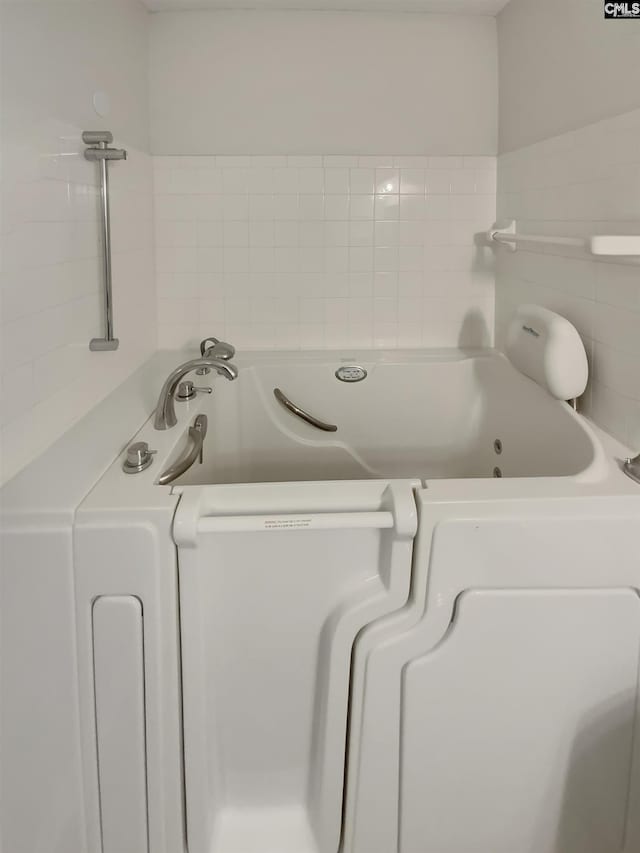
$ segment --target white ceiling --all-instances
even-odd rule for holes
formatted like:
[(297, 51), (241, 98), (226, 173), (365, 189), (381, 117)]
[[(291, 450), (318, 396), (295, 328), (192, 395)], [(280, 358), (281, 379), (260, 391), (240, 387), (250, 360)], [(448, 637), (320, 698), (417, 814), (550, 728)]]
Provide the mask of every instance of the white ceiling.
[(509, 0), (141, 0), (151, 11), (208, 9), (282, 9), (327, 10), (378, 11), (421, 12), (464, 14), (496, 15)]

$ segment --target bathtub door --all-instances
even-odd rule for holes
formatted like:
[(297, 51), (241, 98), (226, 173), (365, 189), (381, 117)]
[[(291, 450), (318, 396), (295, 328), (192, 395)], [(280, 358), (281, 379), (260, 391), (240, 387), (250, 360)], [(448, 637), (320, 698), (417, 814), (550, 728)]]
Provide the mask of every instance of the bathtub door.
[(184, 487), (174, 524), (174, 537), (178, 547), (183, 670), (185, 777), (189, 853), (337, 853), (340, 842), (343, 783), (351, 656), (355, 637), (364, 626), (405, 604), (409, 591), (413, 538), (418, 524), (412, 482), (358, 482), (196, 487)]
[(419, 494), (420, 530), (415, 555), (412, 607), (371, 629), (359, 640), (355, 655), (344, 853), (634, 853), (640, 849), (640, 552), (637, 547), (640, 501), (630, 507), (611, 499), (518, 502), (436, 502), (437, 487)]

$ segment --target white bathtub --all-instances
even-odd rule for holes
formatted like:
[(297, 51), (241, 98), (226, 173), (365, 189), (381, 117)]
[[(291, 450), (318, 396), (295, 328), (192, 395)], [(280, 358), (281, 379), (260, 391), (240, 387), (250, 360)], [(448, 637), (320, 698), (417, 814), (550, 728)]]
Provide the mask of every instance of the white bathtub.
[[(308, 355), (297, 353), (255, 356), (239, 360), (240, 376), (236, 382), (214, 381), (214, 394), (175, 407), (208, 414), (209, 423), (202, 466), (197, 464), (177, 481), (180, 485), (203, 484), (405, 478), (459, 478), (573, 476), (582, 480), (603, 475), (604, 456), (598, 440), (585, 421), (511, 366), (501, 354), (434, 353), (355, 353), (345, 358), (327, 354)], [(294, 404), (338, 428), (333, 433), (317, 429), (282, 407), (272, 392), (279, 387)], [(358, 365), (368, 372), (364, 381), (346, 382), (336, 379), (336, 370), (345, 365)]]
[[(537, 809), (558, 807), (574, 764), (549, 777), (550, 757), (572, 747), (591, 704), (637, 694), (637, 597), (617, 590), (640, 588), (640, 555), (632, 548), (640, 523), (640, 496), (587, 421), (492, 352), (443, 351), (402, 353), (260, 353), (239, 357), (237, 381), (197, 376), (198, 384), (212, 383), (213, 393), (176, 406), (178, 425), (158, 433), (149, 421), (137, 436), (159, 452), (151, 468), (127, 477), (116, 463), (78, 513), (78, 554), (86, 567), (114, 562), (102, 553), (118, 529), (118, 561), (129, 563), (126, 528), (143, 526), (150, 543), (136, 546), (136, 571), (144, 575), (145, 655), (161, 655), (158, 638), (172, 646), (171, 596), (179, 603), (186, 817), (190, 853), (414, 853), (418, 850), (485, 853), (521, 849), (556, 853), (551, 829), (538, 850), (531, 827)], [(200, 413), (209, 417), (203, 460), (170, 486), (156, 485), (161, 471), (188, 449), (187, 428)], [(640, 755), (633, 765), (618, 753), (597, 789), (630, 796), (629, 779), (640, 781)], [(111, 791), (121, 777), (145, 778), (142, 741), (119, 767), (104, 769), (103, 788)], [(275, 388), (337, 431), (320, 431), (282, 407), (273, 394)], [(538, 695), (558, 695), (562, 710), (538, 738)], [(470, 768), (458, 727), (475, 732), (489, 752)], [(509, 711), (523, 687), (515, 677), (522, 660), (530, 695), (514, 725)], [(133, 801), (130, 791), (123, 805), (101, 805), (102, 823), (122, 829), (121, 811)], [(161, 751), (176, 733), (146, 720), (146, 737)], [(528, 763), (530, 798), (523, 804), (513, 783), (519, 763)], [(368, 372), (361, 382), (341, 383), (334, 374), (341, 365), (358, 365)], [(152, 829), (141, 806), (128, 831), (142, 842)], [(562, 853), (603, 853), (581, 835), (563, 846)], [(602, 832), (618, 832), (624, 820), (612, 807), (601, 814)], [(626, 738), (637, 726), (626, 701), (619, 713)], [(594, 647), (615, 661), (615, 676), (592, 658)], [(97, 653), (81, 667), (89, 696)], [(484, 707), (484, 683), (491, 684), (497, 706), (489, 715)], [(605, 562), (609, 539), (616, 542), (617, 560), (611, 571)], [(474, 685), (460, 709), (454, 698), (465, 681)], [(501, 648), (509, 653), (509, 678), (501, 681)], [(531, 644), (538, 626), (547, 623), (546, 642)], [(506, 783), (485, 784), (493, 765)], [(629, 828), (629, 845), (640, 840), (640, 823)], [(436, 653), (453, 634), (452, 656)], [(441, 713), (429, 716), (434, 696), (441, 696)], [(84, 588), (85, 600), (94, 600), (101, 585)], [(114, 605), (112, 634), (124, 630)], [(430, 808), (420, 804), (422, 789), (432, 791)], [(158, 683), (155, 694), (165, 706), (169, 699)], [(136, 631), (135, 602), (131, 602), (131, 633)], [(576, 782), (580, 810), (587, 802)], [(579, 674), (565, 685), (565, 669)], [(516, 743), (505, 736), (515, 724)]]
[[(618, 468), (624, 449), (492, 352), (262, 353), (239, 357), (240, 378), (192, 377), (215, 391), (176, 406), (178, 424), (158, 432), (149, 418), (129, 440), (145, 440), (156, 453), (151, 466), (135, 476), (123, 473), (124, 451), (110, 464), (91, 447), (124, 412), (117, 393), (52, 457), (49, 492), (38, 478), (24, 481), (40, 500), (75, 483), (64, 521), (44, 507), (38, 516), (23, 505), (13, 513), (6, 552), (15, 565), (2, 610), (8, 648), (35, 647), (33, 658), (16, 657), (9, 685), (16, 733), (2, 759), (21, 790), (32, 790), (34, 774), (20, 745), (30, 739), (38, 769), (38, 815), (30, 834), (54, 834), (61, 817), (75, 828), (74, 853), (357, 853), (635, 853), (640, 847), (640, 488)], [(170, 486), (157, 485), (159, 474), (188, 448), (187, 428), (204, 412), (209, 421), (203, 460)], [(41, 661), (59, 694), (51, 707), (29, 704), (26, 684), (43, 677)], [(284, 409), (272, 394), (275, 387), (337, 431), (321, 433)], [(150, 401), (181, 356), (164, 354), (162, 364), (135, 387)], [(5, 837), (19, 850), (28, 828), (17, 807), (6, 819)], [(367, 379), (347, 385), (333, 375), (342, 363), (365, 367)], [(50, 807), (50, 793), (63, 769), (66, 783)], [(78, 481), (86, 466), (95, 471), (91, 482)], [(33, 742), (32, 731), (53, 733)]]

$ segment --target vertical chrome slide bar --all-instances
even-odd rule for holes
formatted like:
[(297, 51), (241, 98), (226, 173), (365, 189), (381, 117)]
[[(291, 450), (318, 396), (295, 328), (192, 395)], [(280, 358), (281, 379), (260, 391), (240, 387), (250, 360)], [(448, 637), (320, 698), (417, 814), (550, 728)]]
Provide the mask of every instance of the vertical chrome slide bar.
[(119, 345), (118, 339), (114, 337), (113, 320), (110, 216), (109, 199), (108, 160), (126, 159), (126, 151), (122, 149), (116, 149), (107, 147), (114, 140), (112, 134), (107, 131), (85, 131), (82, 135), (83, 141), (90, 146), (85, 151), (85, 158), (90, 161), (99, 162), (100, 167), (101, 189), (100, 206), (102, 233), (105, 327), (105, 338), (94, 338), (90, 341), (89, 348), (93, 351), (105, 351), (116, 350)]
[[(100, 205), (103, 239), (104, 285), (105, 331), (105, 342), (115, 341), (115, 347), (119, 346), (118, 341), (114, 339), (113, 326), (112, 275), (111, 262), (111, 241), (109, 195), (108, 169), (106, 159), (102, 159), (100, 163), (101, 183), (101, 196)], [(90, 344), (90, 349), (96, 343), (98, 339), (94, 339)]]

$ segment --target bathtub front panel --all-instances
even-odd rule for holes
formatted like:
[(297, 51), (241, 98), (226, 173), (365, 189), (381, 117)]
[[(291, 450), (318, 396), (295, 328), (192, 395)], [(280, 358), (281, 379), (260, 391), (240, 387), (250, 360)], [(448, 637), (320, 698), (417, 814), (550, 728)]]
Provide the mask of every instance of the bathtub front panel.
[(422, 849), (460, 853), (507, 853), (529, 849), (541, 853), (613, 853), (623, 852), (636, 711), (640, 634), (640, 598), (630, 590), (595, 591), (573, 590), (513, 591), (465, 591), (457, 601), (455, 617), (443, 641), (430, 653), (409, 663), (402, 678), (400, 852), (409, 853)]
[(422, 849), (462, 853), (509, 853), (524, 849), (544, 853), (632, 853), (640, 848), (640, 719), (639, 715), (640, 557), (636, 540), (640, 529), (640, 499), (588, 498), (545, 500), (469, 500), (461, 483), (455, 501), (453, 483), (440, 497), (437, 483), (419, 493), (420, 526), (415, 549), (411, 602), (406, 609), (360, 635), (355, 651), (344, 835), (348, 853), (413, 853)]
[(90, 853), (147, 853), (175, 853), (184, 849), (183, 790), (179, 666), (179, 639), (176, 554), (170, 533), (177, 498), (167, 493), (159, 497), (157, 506), (104, 506), (97, 490), (77, 512), (74, 547), (78, 672), (84, 787)]

